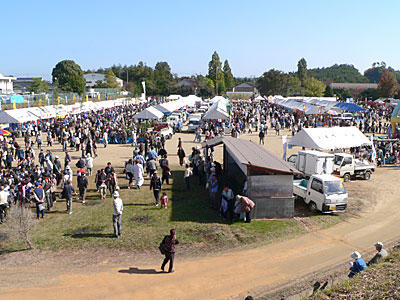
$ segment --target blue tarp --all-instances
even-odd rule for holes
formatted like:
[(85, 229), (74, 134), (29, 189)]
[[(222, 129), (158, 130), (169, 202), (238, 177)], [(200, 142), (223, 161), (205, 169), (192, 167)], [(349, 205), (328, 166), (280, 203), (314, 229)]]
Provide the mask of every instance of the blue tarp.
[(346, 103), (340, 102), (336, 104), (333, 106), (341, 109), (345, 111), (353, 112), (357, 111), (361, 111), (365, 110), (361, 107), (353, 103)]
[(21, 95), (14, 95), (10, 96), (10, 103), (23, 103), (23, 96)]

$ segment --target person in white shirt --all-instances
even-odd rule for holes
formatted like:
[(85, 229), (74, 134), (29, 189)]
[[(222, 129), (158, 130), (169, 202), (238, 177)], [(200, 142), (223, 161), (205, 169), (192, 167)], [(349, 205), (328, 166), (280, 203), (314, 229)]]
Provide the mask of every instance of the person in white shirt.
[(9, 194), (8, 192), (4, 190), (4, 186), (1, 186), (0, 189), (0, 224), (3, 223), (4, 218), (6, 218), (7, 214), (8, 198)]
[(91, 176), (92, 175), (93, 163), (93, 159), (89, 153), (86, 156), (86, 166), (88, 174), (88, 176)]
[(114, 197), (113, 204), (113, 221), (114, 235), (117, 239), (118, 238), (122, 236), (121, 231), (121, 223), (123, 208), (123, 204), (122, 199), (118, 196), (120, 196), (118, 192), (117, 191), (113, 193), (113, 199)]
[(136, 186), (139, 190), (142, 185), (143, 185), (144, 181), (144, 176), (143, 178), (144, 172), (144, 170), (142, 164), (141, 164), (139, 159), (137, 157), (135, 165), (133, 167), (133, 173), (135, 180)]
[(186, 168), (184, 174), (184, 178), (186, 185), (187, 189), (190, 190), (190, 177), (191, 177), (193, 173), (188, 164), (186, 164)]

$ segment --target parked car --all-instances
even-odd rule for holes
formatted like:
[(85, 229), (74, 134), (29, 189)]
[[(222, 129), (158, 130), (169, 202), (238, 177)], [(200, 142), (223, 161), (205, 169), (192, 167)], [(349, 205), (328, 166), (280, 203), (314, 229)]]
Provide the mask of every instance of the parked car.
[(376, 168), (376, 165), (371, 163), (358, 160), (353, 157), (353, 155), (345, 153), (336, 153), (334, 160), (334, 167), (333, 165), (334, 173), (343, 178), (345, 182), (349, 181), (352, 179), (356, 179), (357, 177), (361, 177), (366, 180), (370, 179), (372, 172), (374, 172)]
[(195, 132), (198, 127), (200, 126), (201, 118), (200, 118), (197, 116), (191, 116), (189, 119), (188, 128), (188, 132)]
[(293, 185), (293, 194), (298, 198), (303, 199), (311, 211), (319, 211), (323, 213), (343, 212), (347, 208), (348, 194), (341, 179), (331, 175), (312, 175), (309, 180), (304, 179), (298, 180), (294, 180)]
[(160, 135), (164, 136), (165, 139), (171, 139), (173, 135), (173, 130), (170, 125), (166, 122), (162, 122), (164, 123), (156, 123), (154, 129), (152, 130)]

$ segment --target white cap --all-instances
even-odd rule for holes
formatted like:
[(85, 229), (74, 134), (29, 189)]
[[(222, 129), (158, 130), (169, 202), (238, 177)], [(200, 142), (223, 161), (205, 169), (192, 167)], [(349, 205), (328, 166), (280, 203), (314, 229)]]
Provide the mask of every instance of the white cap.
[(356, 259), (361, 258), (361, 256), (359, 252), (357, 251), (356, 251), (351, 254), (351, 258)]
[(120, 196), (118, 192), (116, 190), (113, 194), (113, 197), (119, 197)]
[(379, 241), (375, 243), (374, 246), (378, 246), (382, 248), (383, 248), (383, 246), (382, 242)]

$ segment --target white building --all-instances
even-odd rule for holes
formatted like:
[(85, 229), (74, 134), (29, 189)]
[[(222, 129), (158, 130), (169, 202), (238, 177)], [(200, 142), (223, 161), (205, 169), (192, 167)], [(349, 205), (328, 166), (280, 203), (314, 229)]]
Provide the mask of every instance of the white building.
[[(99, 81), (105, 82), (105, 74), (95, 73), (87, 73), (89, 74), (84, 74), (84, 76), (86, 83), (86, 87), (89, 88), (93, 88), (98, 80)], [(116, 78), (117, 83), (119, 84), (122, 89), (123, 86), (123, 80), (119, 78)]]
[(8, 76), (4, 76), (1, 72), (0, 74), (0, 94), (8, 94), (13, 93), (13, 80), (16, 80), (16, 77)]

